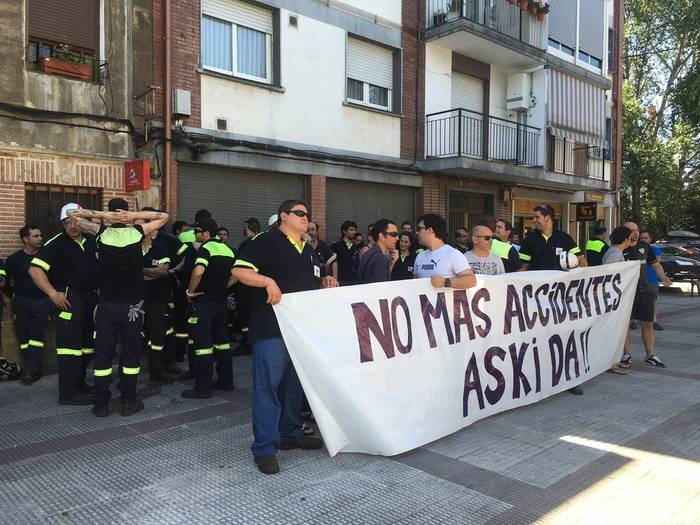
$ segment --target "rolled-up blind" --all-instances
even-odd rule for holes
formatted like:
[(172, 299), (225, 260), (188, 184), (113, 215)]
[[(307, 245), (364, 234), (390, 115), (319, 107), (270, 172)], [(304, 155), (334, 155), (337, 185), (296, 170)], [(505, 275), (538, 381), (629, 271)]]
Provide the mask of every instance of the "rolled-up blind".
[(606, 28), (604, 23), (605, 17), (605, 7), (604, 0), (588, 0), (580, 2), (579, 28), (579, 49), (597, 58), (602, 61), (604, 56), (604, 41)]
[(273, 33), (272, 11), (267, 9), (262, 8), (237, 0), (202, 0), (202, 13), (217, 18), (262, 32), (269, 34)]
[(27, 7), (27, 29), (29, 39), (62, 44), (68, 44), (72, 47), (81, 48), (95, 53), (99, 45), (99, 0), (28, 0)]
[(452, 86), (451, 101), (453, 110), (460, 108), (483, 113), (484, 93), (484, 81), (467, 75), (452, 71)]
[(548, 16), (549, 20), (549, 37), (575, 50), (576, 46), (577, 14), (577, 0), (552, 0), (550, 12)]
[(360, 39), (349, 37), (347, 43), (347, 77), (388, 89), (392, 89), (393, 79), (393, 54), (391, 50), (381, 46), (375, 45)]

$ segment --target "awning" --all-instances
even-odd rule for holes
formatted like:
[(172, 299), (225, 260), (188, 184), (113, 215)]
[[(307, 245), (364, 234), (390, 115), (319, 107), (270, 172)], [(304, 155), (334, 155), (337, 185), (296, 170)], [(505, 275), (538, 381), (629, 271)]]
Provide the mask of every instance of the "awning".
[(550, 133), (556, 137), (607, 149), (605, 137), (605, 90), (587, 82), (573, 77), (552, 68), (548, 68), (548, 89), (547, 120)]

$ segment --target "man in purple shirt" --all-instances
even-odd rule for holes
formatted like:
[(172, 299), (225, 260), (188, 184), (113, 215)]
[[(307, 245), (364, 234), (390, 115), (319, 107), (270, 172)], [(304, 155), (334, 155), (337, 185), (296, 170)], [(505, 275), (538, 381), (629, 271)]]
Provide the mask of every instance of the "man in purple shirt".
[(358, 281), (362, 284), (389, 281), (391, 280), (391, 273), (394, 265), (399, 256), (396, 246), (398, 238), (398, 228), (396, 223), (387, 219), (380, 219), (374, 223), (371, 233), (371, 235), (375, 242), (373, 246), (361, 256), (358, 271)]

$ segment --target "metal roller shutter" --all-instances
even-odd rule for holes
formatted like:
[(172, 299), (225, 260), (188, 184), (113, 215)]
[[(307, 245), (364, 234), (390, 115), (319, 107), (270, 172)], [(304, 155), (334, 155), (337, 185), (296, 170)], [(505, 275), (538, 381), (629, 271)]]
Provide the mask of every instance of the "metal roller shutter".
[(98, 49), (99, 36), (99, 0), (29, 0), (27, 6), (27, 29), (29, 38), (44, 41), (55, 42), (89, 50), (94, 53)]
[(236, 0), (203, 0), (202, 5), (202, 13), (223, 20), (269, 34), (273, 33), (272, 12), (269, 10)]
[(465, 109), (483, 114), (484, 90), (484, 81), (458, 72), (452, 71), (452, 87), (451, 98), (452, 108), (460, 108)]
[(393, 54), (391, 50), (377, 45), (372, 44), (356, 38), (349, 37), (347, 41), (347, 77), (356, 80), (388, 89), (392, 89), (393, 69)]
[(579, 26), (579, 49), (601, 60), (602, 61), (604, 55), (605, 13), (605, 4), (603, 0), (589, 0), (580, 3)]
[(233, 246), (238, 246), (242, 240), (243, 221), (250, 217), (257, 217), (263, 226), (267, 225), (268, 218), (277, 211), (279, 204), (285, 200), (294, 198), (305, 199), (305, 176), (283, 174), (268, 172), (239, 170), (227, 168), (178, 163), (178, 219), (192, 222), (197, 209), (206, 208), (211, 212), (218, 225), (227, 227), (230, 231)]
[(405, 220), (415, 223), (415, 188), (407, 186), (360, 182), (335, 179), (327, 179), (327, 202), (326, 206), (327, 214), (327, 230), (320, 235), (330, 243), (334, 242), (340, 238), (340, 225), (346, 220), (352, 220), (358, 223), (360, 231), (364, 237), (369, 224), (381, 218), (385, 218), (395, 221), (398, 225)]
[(577, 14), (577, 0), (557, 0), (551, 3), (553, 8), (548, 16), (549, 22), (549, 36), (553, 39), (575, 50), (576, 46)]

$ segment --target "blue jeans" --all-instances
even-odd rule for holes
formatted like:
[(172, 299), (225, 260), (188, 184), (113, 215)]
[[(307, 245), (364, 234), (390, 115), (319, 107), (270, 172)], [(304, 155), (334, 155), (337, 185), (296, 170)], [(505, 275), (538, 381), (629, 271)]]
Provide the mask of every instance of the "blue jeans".
[(294, 441), (302, 435), (301, 426), (301, 418), (303, 391), (294, 367), (282, 338), (255, 341), (253, 345), (253, 388), (252, 411), (254, 441), (251, 447), (254, 456), (257, 457), (276, 454), (280, 441)]

